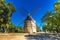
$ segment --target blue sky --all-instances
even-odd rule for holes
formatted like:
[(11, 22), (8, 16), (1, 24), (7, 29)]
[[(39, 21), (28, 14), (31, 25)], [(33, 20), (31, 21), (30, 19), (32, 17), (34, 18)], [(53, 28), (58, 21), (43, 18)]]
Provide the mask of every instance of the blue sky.
[(23, 6), (27, 11), (32, 12), (31, 14), (34, 20), (35, 18), (37, 25), (42, 26), (43, 24), (41, 21), (42, 16), (44, 15), (46, 11), (51, 10), (53, 10), (54, 4), (56, 1), (57, 0), (6, 0), (6, 2), (12, 2), (13, 4), (16, 8), (16, 12), (13, 13), (11, 18), (11, 22), (17, 26), (19, 26), (23, 25), (25, 19), (27, 14), (28, 14), (25, 10), (23, 14), (21, 11), (23, 10), (20, 11), (20, 10)]

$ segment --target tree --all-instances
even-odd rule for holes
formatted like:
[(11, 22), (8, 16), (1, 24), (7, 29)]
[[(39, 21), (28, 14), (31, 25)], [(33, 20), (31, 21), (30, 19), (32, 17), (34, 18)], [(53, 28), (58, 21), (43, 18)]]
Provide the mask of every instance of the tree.
[(56, 30), (58, 32), (60, 32), (60, 2), (56, 2), (54, 8), (54, 9), (56, 12), (55, 16), (56, 18), (56, 27), (57, 25)]
[(49, 21), (50, 19), (51, 14), (52, 15), (51, 11), (47, 11), (43, 17), (41, 18), (42, 20), (42, 22)]
[[(54, 6), (54, 11), (51, 12), (48, 12), (42, 17), (42, 21), (47, 24), (46, 26), (49, 26), (45, 28), (51, 32), (51, 31), (59, 33), (60, 32), (60, 2), (56, 2)], [(43, 27), (43, 30), (45, 27)], [(49, 14), (49, 13), (51, 13)], [(51, 14), (51, 15), (50, 14)], [(45, 25), (44, 26), (45, 26)]]
[(56, 2), (54, 6), (54, 9), (55, 11), (60, 13), (60, 2)]
[(55, 29), (55, 25), (54, 25), (56, 20), (55, 19), (55, 15), (51, 12), (47, 11), (49, 12), (45, 12), (47, 13), (43, 16), (42, 20), (44, 23), (43, 30), (51, 32), (55, 32), (56, 28)]
[(15, 10), (15, 7), (11, 4), (13, 3), (6, 3), (5, 0), (0, 0), (0, 27), (3, 27), (5, 31), (6, 32), (7, 32), (7, 28), (10, 27), (11, 22), (10, 21), (11, 15), (12, 17), (12, 12), (16, 11)]
[(15, 32), (20, 33), (24, 33), (24, 27), (20, 26), (17, 26)]
[(36, 26), (37, 32), (38, 32), (42, 31), (41, 30), (39, 26), (38, 25)]

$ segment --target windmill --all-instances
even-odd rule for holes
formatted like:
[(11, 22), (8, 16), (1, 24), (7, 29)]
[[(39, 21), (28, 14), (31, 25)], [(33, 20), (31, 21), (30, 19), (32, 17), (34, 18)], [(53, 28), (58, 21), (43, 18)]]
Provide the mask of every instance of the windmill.
[[(24, 22), (24, 29), (25, 33), (35, 33), (36, 31), (36, 23), (34, 19), (33, 19), (31, 15), (33, 15), (36, 11), (40, 9), (39, 5), (38, 7), (37, 7), (30, 12), (31, 11), (27, 10), (23, 7), (20, 9), (21, 15), (25, 18), (27, 19), (25, 19), (19, 23), (19, 26), (21, 22)], [(25, 13), (25, 14), (24, 15), (24, 13)]]

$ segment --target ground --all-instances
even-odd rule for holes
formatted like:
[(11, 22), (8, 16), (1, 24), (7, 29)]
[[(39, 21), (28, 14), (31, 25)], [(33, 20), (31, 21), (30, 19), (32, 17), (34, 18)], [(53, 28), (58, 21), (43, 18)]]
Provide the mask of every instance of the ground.
[(0, 33), (0, 40), (25, 40), (24, 34), (25, 35), (27, 34), (22, 33)]
[(46, 33), (46, 34), (41, 33), (33, 34), (29, 35), (28, 33), (0, 33), (0, 40), (60, 40), (60, 33), (58, 37), (56, 34), (50, 34)]

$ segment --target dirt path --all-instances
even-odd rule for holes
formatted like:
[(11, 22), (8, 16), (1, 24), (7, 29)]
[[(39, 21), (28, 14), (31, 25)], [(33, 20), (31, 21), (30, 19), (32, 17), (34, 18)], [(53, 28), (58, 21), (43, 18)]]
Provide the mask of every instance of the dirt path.
[(6, 36), (8, 37), (4, 36), (6, 37), (0, 37), (0, 40), (28, 40), (23, 36), (19, 37), (21, 36)]
[(26, 37), (23, 36), (27, 34), (23, 34), (17, 33), (16, 34), (14, 33), (12, 34), (0, 34), (0, 40), (27, 40)]

